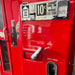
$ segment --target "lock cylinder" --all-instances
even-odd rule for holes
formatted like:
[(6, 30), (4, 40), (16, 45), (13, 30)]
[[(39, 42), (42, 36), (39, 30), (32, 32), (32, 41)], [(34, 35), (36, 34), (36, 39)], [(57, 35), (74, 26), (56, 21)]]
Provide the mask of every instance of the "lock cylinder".
[(57, 75), (57, 65), (53, 62), (49, 62), (47, 65), (47, 75)]

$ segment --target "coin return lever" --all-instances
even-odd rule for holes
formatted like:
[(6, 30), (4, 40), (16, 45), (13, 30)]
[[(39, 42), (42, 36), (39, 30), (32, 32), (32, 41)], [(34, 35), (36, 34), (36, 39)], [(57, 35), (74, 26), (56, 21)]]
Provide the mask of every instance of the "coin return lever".
[(32, 60), (35, 60), (38, 55), (41, 51), (42, 47), (40, 47), (31, 57)]

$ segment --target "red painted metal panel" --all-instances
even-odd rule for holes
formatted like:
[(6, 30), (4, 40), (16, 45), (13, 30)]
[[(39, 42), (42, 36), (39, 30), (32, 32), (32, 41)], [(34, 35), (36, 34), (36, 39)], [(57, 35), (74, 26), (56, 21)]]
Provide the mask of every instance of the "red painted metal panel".
[[(5, 38), (2, 39), (2, 38), (0, 40), (5, 40), (6, 41), (6, 45), (7, 45), (8, 58), (9, 58), (9, 62), (10, 64), (9, 65), (10, 65), (10, 72), (8, 72), (4, 70), (3, 57), (2, 58), (1, 45), (0, 45), (0, 52), (1, 52), (1, 63), (2, 63), (2, 72), (1, 72), (1, 75), (10, 75), (10, 74), (13, 74), (13, 71), (12, 71), (11, 56), (10, 53), (11, 51), (10, 51), (10, 47), (9, 47), (10, 45), (9, 45), (9, 37), (8, 37), (10, 35), (8, 34), (9, 33), (7, 29), (8, 29), (8, 25), (7, 25), (6, 9), (5, 9), (5, 3), (4, 0), (1, 0), (2, 12), (3, 13), (3, 22), (4, 22), (4, 28), (5, 30), (4, 30)], [(3, 31), (3, 29), (1, 29)], [(11, 72), (11, 73), (10, 73)]]
[[(38, 21), (21, 21), (20, 5), (24, 2), (30, 2), (28, 3), (36, 2), (45, 1), (49, 1), (47, 0), (25, 0), (27, 1), (23, 0), (1, 0), (5, 2), (5, 6), (6, 12), (7, 22), (9, 38), (9, 43), (8, 48), (11, 48), (9, 49), (8, 50), (9, 54), (9, 56), (11, 52), (10, 60), (11, 58), (10, 63), (11, 61), (13, 65), (11, 66), (10, 64), (11, 68), (13, 67), (13, 70), (11, 71), (11, 75), (13, 73), (15, 75), (47, 75), (47, 66), (48, 62), (55, 62), (57, 64), (58, 70), (57, 75), (69, 75), (67, 74), (69, 61), (70, 52), (70, 48), (72, 44), (71, 41), (75, 41), (71, 39), (72, 33), (73, 30), (75, 30), (71, 27), (73, 27), (74, 14), (75, 6), (75, 2), (74, 0), (70, 0), (69, 9), (69, 15), (68, 19), (60, 20), (54, 20)], [(18, 47), (13, 47), (12, 45), (11, 34), (10, 30), (11, 32), (11, 20), (15, 20), (15, 26), (16, 28), (16, 24), (19, 22), (20, 27), (19, 32), (19, 38), (17, 39)], [(42, 47), (44, 48), (50, 45), (50, 47), (46, 50), (41, 53), (42, 57), (42, 61), (36, 60), (32, 61), (34, 60), (24, 58), (24, 52), (28, 52), (32, 53), (36, 51), (39, 48), (37, 47)], [(29, 27), (30, 29), (30, 33), (29, 31), (31, 38), (32, 39), (27, 39), (28, 33), (24, 34), (24, 30), (28, 30)], [(35, 27), (35, 32), (33, 33), (31, 33), (32, 29), (32, 27)], [(38, 29), (39, 29), (41, 28), (41, 32), (39, 34)], [(3, 8), (3, 15), (5, 16), (5, 13)], [(6, 21), (4, 17), (4, 23), (6, 23)], [(25, 29), (24, 27), (25, 25)], [(74, 46), (74, 43), (73, 44)]]

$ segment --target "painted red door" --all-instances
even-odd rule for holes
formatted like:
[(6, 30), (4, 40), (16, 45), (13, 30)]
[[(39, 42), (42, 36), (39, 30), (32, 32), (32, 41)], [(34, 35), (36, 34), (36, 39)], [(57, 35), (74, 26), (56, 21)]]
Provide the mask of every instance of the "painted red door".
[[(5, 39), (2, 40), (5, 40), (6, 39), (6, 43), (7, 43), (8, 56), (10, 57), (8, 59), (10, 63), (9, 64), (10, 65), (10, 72), (8, 72), (3, 69), (4, 71), (3, 72), (2, 75), (8, 75), (9, 74), (9, 75), (22, 75), (22, 71), (23, 70), (21, 65), (22, 65), (22, 60), (23, 58), (22, 57), (23, 55), (22, 55), (22, 49), (21, 49), (21, 45), (20, 45), (21, 44), (19, 40), (20, 40), (20, 38), (17, 39), (18, 40), (18, 47), (17, 46), (14, 46), (12, 45), (12, 40), (11, 40), (12, 38), (11, 38), (12, 30), (14, 27), (11, 27), (13, 25), (11, 20), (15, 20), (15, 25), (17, 24), (17, 25), (19, 24), (19, 19), (17, 18), (20, 17), (17, 15), (16, 14), (19, 14), (18, 10), (17, 10), (17, 13), (14, 15), (13, 10), (12, 10), (12, 6), (13, 4), (16, 4), (18, 7), (17, 9), (19, 9), (19, 6), (18, 6), (18, 1), (15, 1), (16, 3), (12, 3), (13, 1), (11, 0), (6, 1), (6, 0), (1, 0), (1, 4), (2, 4), (2, 11), (3, 11), (3, 21), (4, 21), (4, 28), (6, 29), (4, 31), (5, 31)], [(16, 17), (16, 20), (14, 19), (14, 16)], [(17, 8), (14, 6), (15, 8)], [(8, 10), (10, 10), (8, 11)], [(17, 4), (16, 3), (17, 3)], [(14, 15), (14, 16), (13, 15)], [(16, 15), (16, 16), (15, 15)], [(18, 17), (17, 17), (18, 16)]]
[[(9, 43), (8, 34), (8, 29), (7, 31), (8, 25), (7, 27), (6, 21), (3, 23), (4, 22), (2, 21), (7, 19), (3, 19), (2, 15), (3, 17), (1, 7), (1, 3), (3, 3), (3, 2), (0, 1), (0, 11), (1, 9), (0, 14), (0, 75), (10, 75), (12, 72), (11, 64), (10, 51)], [(3, 10), (3, 14), (5, 11), (6, 10)], [(4, 5), (2, 4), (3, 6), (4, 9)], [(5, 15), (5, 14), (4, 13), (4, 15)]]

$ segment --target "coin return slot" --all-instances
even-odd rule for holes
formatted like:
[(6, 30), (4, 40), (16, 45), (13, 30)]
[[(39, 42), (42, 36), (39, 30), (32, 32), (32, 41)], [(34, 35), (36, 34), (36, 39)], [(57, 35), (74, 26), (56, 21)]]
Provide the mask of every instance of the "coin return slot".
[(31, 59), (31, 55), (34, 54), (29, 52), (24, 52), (24, 58), (27, 59)]
[[(24, 52), (23, 55), (24, 53), (24, 58), (27, 59), (31, 60), (31, 56), (34, 54), (31, 52)], [(35, 61), (42, 61), (42, 56), (43, 55), (39, 54)]]
[(47, 75), (57, 75), (57, 65), (53, 62), (49, 62), (47, 65)]

